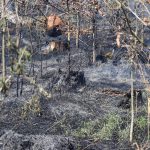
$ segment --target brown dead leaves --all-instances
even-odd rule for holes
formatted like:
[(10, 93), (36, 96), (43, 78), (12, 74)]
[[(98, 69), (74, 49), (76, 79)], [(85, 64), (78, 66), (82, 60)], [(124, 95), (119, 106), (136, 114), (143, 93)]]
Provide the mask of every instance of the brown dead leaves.
[(47, 29), (50, 30), (54, 28), (55, 27), (56, 27), (60, 26), (64, 24), (62, 20), (59, 16), (55, 15), (51, 15), (47, 17)]
[(150, 26), (150, 18), (148, 18), (144, 17), (143, 20), (146, 26)]

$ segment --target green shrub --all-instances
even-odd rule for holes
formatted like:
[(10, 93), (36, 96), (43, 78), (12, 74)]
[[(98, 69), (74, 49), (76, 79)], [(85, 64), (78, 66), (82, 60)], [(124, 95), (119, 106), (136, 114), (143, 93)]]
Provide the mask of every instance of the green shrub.
[(118, 128), (119, 126), (119, 122), (120, 124), (121, 119), (118, 115), (114, 114), (110, 114), (112, 115), (108, 115), (106, 118), (104, 125), (98, 132), (94, 134), (94, 136), (101, 139), (105, 139), (107, 140), (111, 138), (113, 135), (115, 131), (116, 133), (116, 129), (120, 129)]
[(130, 129), (129, 127), (124, 128), (126, 129), (119, 130), (118, 134), (119, 136), (119, 141), (123, 141), (129, 139), (129, 135)]
[(147, 117), (141, 116), (135, 119), (135, 124), (138, 125), (136, 126), (142, 130), (146, 128), (147, 124), (147, 119), (145, 118)]
[(100, 121), (97, 120), (93, 121), (83, 122), (82, 126), (75, 131), (73, 133), (74, 136), (83, 138), (88, 137), (92, 137), (93, 134), (95, 129), (94, 127), (99, 126), (99, 124), (98, 126), (99, 122)]
[(121, 118), (117, 115), (116, 114), (113, 114), (109, 115), (105, 118), (104, 119), (96, 120), (92, 121), (84, 122), (82, 126), (73, 132), (73, 135), (77, 137), (86, 138), (86, 137), (102, 139), (111, 139), (112, 135), (113, 137), (114, 132), (116, 132), (116, 129), (119, 129), (119, 123), (121, 122)]

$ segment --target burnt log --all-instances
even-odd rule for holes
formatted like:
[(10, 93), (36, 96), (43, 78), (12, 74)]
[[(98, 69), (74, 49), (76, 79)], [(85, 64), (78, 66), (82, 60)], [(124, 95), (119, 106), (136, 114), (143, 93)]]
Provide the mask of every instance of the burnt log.
[(55, 27), (49, 30), (47, 30), (47, 35), (50, 37), (57, 37), (63, 34), (62, 33), (62, 32), (59, 28)]
[[(134, 90), (134, 100), (136, 103), (135, 99), (137, 99), (137, 105), (140, 106), (145, 104), (147, 100), (147, 95), (145, 91), (141, 90)], [(124, 109), (130, 109), (131, 105), (131, 91), (130, 91), (128, 92), (124, 95), (124, 96), (123, 100), (119, 101), (119, 104), (118, 102), (117, 107), (120, 107)], [(136, 105), (135, 102), (134, 105)]]
[(72, 69), (68, 75), (67, 74), (66, 82), (69, 83), (70, 83), (70, 85), (74, 88), (76, 88), (78, 86), (84, 86), (86, 84), (85, 75), (84, 77), (84, 72), (82, 71), (72, 71)]
[(107, 63), (107, 58), (103, 55), (97, 55), (96, 58), (96, 62)]

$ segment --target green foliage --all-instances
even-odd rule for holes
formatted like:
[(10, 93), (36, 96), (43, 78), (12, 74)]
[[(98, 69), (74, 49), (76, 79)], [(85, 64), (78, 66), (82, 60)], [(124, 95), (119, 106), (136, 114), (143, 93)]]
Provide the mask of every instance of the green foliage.
[(92, 137), (94, 133), (94, 128), (95, 126), (99, 126), (100, 122), (99, 120), (96, 120), (94, 121), (83, 122), (82, 124), (82, 127), (76, 130), (73, 134), (74, 136), (79, 137), (85, 138), (86, 137)]
[(141, 116), (137, 118), (136, 117), (135, 122), (136, 126), (141, 129), (141, 130), (146, 128), (147, 124), (147, 120), (146, 117), (142, 116)]
[(10, 56), (11, 68), (12, 73), (15, 73), (19, 75), (23, 74), (23, 70), (25, 62), (30, 60), (31, 55), (29, 51), (28, 51), (26, 47), (22, 48), (18, 48), (16, 44), (16, 42), (17, 44), (16, 39), (12, 41), (13, 40), (9, 37), (8, 39), (7, 46), (10, 52)]
[(5, 82), (5, 81), (2, 80), (4, 79), (0, 79), (0, 92), (4, 94), (5, 94), (8, 88)]
[(13, 40), (9, 37), (8, 39), (7, 46), (11, 54), (15, 54), (18, 55), (18, 48), (16, 44), (16, 41), (11, 41)]
[(23, 70), (25, 62), (30, 60), (30, 57), (31, 55), (29, 51), (27, 51), (26, 47), (24, 48), (20, 48), (17, 52), (17, 56), (18, 57), (14, 58), (15, 57), (11, 58), (11, 70), (14, 74), (15, 73), (19, 75), (23, 74)]
[(11, 76), (10, 76), (5, 80), (2, 79), (4, 78), (0, 79), (0, 92), (4, 94), (6, 94), (6, 91), (10, 88), (11, 82)]
[(114, 132), (117, 132), (114, 130), (118, 129), (119, 124), (121, 120), (121, 119), (118, 115), (112, 114), (110, 115), (108, 115), (106, 119), (105, 123), (102, 129), (98, 130), (100, 131), (94, 134), (94, 136), (98, 137), (96, 138), (105, 139), (110, 139), (112, 136)]
[(0, 18), (0, 28), (4, 27), (5, 25), (6, 27), (6, 18), (4, 16), (1, 20)]
[(129, 126), (124, 129), (118, 131), (119, 141), (123, 141), (129, 139), (129, 136), (130, 130)]
[(133, 137), (134, 135), (134, 140), (141, 143), (141, 141), (142, 143), (144, 139), (145, 141), (147, 134), (147, 115), (142, 115), (144, 114), (140, 115), (136, 118), (135, 117), (134, 124), (134, 133)]
[(112, 10), (113, 9), (120, 9), (121, 7), (121, 3), (116, 0), (109, 0), (108, 3)]
[(119, 125), (121, 121), (121, 119), (118, 115), (112, 114), (110, 115), (108, 115), (105, 119), (92, 121), (86, 122), (83, 123), (82, 127), (81, 127), (74, 132), (73, 135), (79, 137), (86, 138), (86, 137), (102, 139), (111, 139), (111, 136), (112, 138), (114, 132), (116, 132), (116, 129), (119, 129)]

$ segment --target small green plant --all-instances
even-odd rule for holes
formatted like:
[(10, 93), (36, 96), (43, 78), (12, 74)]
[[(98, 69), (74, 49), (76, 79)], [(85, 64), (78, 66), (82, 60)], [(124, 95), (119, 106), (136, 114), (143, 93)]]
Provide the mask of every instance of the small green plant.
[(116, 0), (109, 0), (108, 3), (112, 10), (113, 9), (120, 9), (121, 7), (121, 3)]
[(23, 70), (25, 62), (29, 60), (31, 56), (31, 55), (27, 49), (25, 48), (21, 48), (21, 50), (20, 48), (18, 52), (17, 50), (17, 58), (13, 57), (15, 58), (11, 58), (11, 70), (14, 74), (15, 73), (19, 75), (23, 74)]
[(124, 128), (126, 129), (119, 130), (118, 134), (119, 136), (119, 141), (123, 141), (129, 139), (129, 134), (130, 128), (128, 127)]
[(35, 95), (26, 103), (25, 104), (22, 108), (22, 111), (21, 115), (24, 119), (25, 118), (30, 114), (39, 114), (41, 112), (41, 108), (39, 98), (39, 97)]
[(140, 128), (142, 130), (146, 128), (147, 124), (147, 120), (146, 117), (142, 116), (138, 117), (136, 120), (135, 118), (135, 123), (139, 129)]
[(74, 136), (83, 138), (88, 137), (92, 137), (93, 134), (95, 129), (94, 128), (96, 125), (97, 127), (100, 122), (97, 120), (94, 121), (83, 122), (83, 124), (82, 122), (81, 128), (77, 129), (73, 134)]
[(4, 80), (3, 82), (3, 79), (0, 79), (0, 92), (5, 94), (8, 88)]
[(118, 115), (112, 114), (110, 116), (109, 114), (106, 118), (104, 125), (98, 132), (94, 134), (94, 136), (101, 139), (105, 139), (107, 140), (111, 138), (114, 132), (116, 132), (116, 129), (119, 129), (119, 124), (121, 120), (121, 119)]
[(7, 78), (4, 82), (3, 79), (0, 79), (0, 91), (2, 94), (6, 94), (6, 91), (10, 88), (11, 82), (11, 76), (7, 77)]
[(115, 114), (110, 114), (112, 115), (108, 115), (106, 118), (98, 120), (91, 121), (85, 122), (83, 122), (83, 125), (78, 129), (73, 132), (73, 135), (77, 137), (81, 137), (84, 138), (89, 137), (95, 139), (109, 139), (113, 136), (114, 132), (119, 132), (115, 129), (119, 129), (119, 124), (120, 124), (122, 120), (121, 120), (120, 116), (119, 116)]

